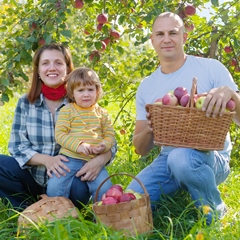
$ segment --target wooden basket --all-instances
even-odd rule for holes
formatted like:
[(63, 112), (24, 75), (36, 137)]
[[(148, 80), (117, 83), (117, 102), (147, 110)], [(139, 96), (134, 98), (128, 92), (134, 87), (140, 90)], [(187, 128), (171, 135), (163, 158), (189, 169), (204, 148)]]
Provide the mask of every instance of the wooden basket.
[(45, 194), (44, 194), (40, 196), (42, 197), (42, 199), (26, 208), (20, 215), (18, 219), (18, 222), (19, 226), (22, 225), (26, 225), (30, 223), (32, 221), (36, 223), (41, 221), (45, 221), (48, 220), (49, 222), (66, 217), (71, 216), (75, 218), (79, 217), (78, 216), (78, 212), (71, 200), (65, 197), (49, 197)]
[(235, 112), (226, 112), (223, 116), (211, 117), (206, 117), (205, 112), (200, 109), (196, 109), (194, 106), (194, 94), (196, 93), (197, 83), (197, 79), (194, 77), (190, 97), (190, 101), (186, 107), (162, 105), (158, 104), (146, 104), (146, 110), (150, 113), (154, 137), (154, 144), (160, 146), (168, 146), (192, 148), (200, 150), (222, 150), (224, 147), (224, 143), (232, 121)]
[[(139, 234), (151, 231), (153, 229), (152, 210), (151, 212), (150, 201), (149, 196), (146, 189), (139, 179), (127, 173), (117, 173), (111, 175), (102, 182), (98, 188), (94, 199), (93, 210), (95, 215), (98, 220), (106, 225), (106, 226), (111, 227), (116, 230), (124, 230), (124, 234), (128, 236), (133, 235)], [(125, 175), (129, 176), (133, 178), (140, 184), (144, 191), (144, 194), (141, 194), (142, 197), (138, 199), (132, 200), (128, 202), (124, 202), (116, 204), (108, 205), (98, 205), (97, 198), (98, 200), (98, 193), (103, 184), (110, 178), (117, 175)]]

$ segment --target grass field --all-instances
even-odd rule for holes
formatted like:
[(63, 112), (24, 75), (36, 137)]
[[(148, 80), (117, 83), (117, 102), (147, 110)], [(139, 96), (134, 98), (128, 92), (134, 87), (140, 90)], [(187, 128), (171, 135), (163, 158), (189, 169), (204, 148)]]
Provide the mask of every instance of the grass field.
[[(20, 214), (13, 210), (10, 205), (6, 206), (0, 201), (0, 239), (62, 239), (86, 239), (90, 240), (97, 239), (177, 239), (215, 240), (218, 239), (229, 240), (240, 239), (240, 203), (239, 199), (240, 193), (240, 168), (234, 167), (225, 183), (219, 186), (222, 196), (228, 207), (228, 211), (225, 217), (220, 221), (214, 223), (210, 226), (206, 226), (204, 218), (201, 214), (195, 207), (188, 194), (184, 192), (179, 192), (173, 197), (166, 197), (162, 199), (161, 206), (153, 218), (154, 224), (154, 230), (149, 234), (143, 234), (130, 237), (126, 237), (122, 232), (118, 232), (106, 227), (102, 224), (92, 222), (93, 215), (91, 203), (79, 212), (79, 216), (77, 219), (70, 217), (65, 219), (57, 220), (51, 223), (43, 222), (36, 224), (30, 224), (30, 227), (24, 231), (19, 231), (17, 221)], [(118, 172), (126, 172), (135, 175), (152, 159), (139, 158), (132, 149), (130, 141), (126, 135), (118, 135), (119, 150), (115, 160), (108, 168), (110, 174)], [(7, 155), (7, 145), (16, 101), (12, 100), (7, 104), (0, 107), (0, 152)], [(125, 188), (131, 180), (129, 177), (122, 177), (118, 176), (113, 179), (113, 183), (121, 183)]]

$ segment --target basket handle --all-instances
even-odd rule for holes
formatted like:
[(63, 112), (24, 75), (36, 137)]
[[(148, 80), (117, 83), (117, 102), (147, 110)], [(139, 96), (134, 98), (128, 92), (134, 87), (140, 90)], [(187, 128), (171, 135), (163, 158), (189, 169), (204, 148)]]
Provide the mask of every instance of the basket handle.
[(101, 183), (97, 189), (94, 200), (94, 203), (97, 202), (99, 191), (103, 185), (106, 181), (114, 176), (119, 175), (126, 175), (133, 178), (134, 179), (140, 184), (144, 191), (145, 195), (148, 195), (148, 193), (145, 187), (139, 179), (132, 175), (128, 173), (122, 172), (118, 173), (116, 173), (109, 176)]
[(194, 96), (196, 92), (197, 88), (197, 79), (198, 78), (194, 77), (192, 83), (191, 91), (190, 96), (190, 100), (187, 105), (186, 107), (189, 108), (189, 107), (192, 108), (194, 107)]

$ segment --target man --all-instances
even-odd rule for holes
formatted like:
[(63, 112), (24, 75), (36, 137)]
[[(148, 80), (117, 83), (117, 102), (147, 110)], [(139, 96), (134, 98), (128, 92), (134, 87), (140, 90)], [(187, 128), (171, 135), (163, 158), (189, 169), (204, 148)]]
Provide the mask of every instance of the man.
[[(190, 93), (193, 77), (198, 77), (197, 89), (199, 94), (204, 92), (208, 93), (202, 110), (206, 112), (206, 116), (211, 117), (220, 116), (224, 113), (228, 100), (233, 99), (236, 103), (236, 114), (234, 119), (237, 124), (240, 124), (240, 98), (237, 92), (237, 87), (227, 69), (218, 60), (201, 58), (188, 55), (184, 52), (184, 45), (187, 39), (187, 34), (184, 30), (183, 20), (177, 15), (169, 12), (166, 12), (159, 15), (153, 23), (151, 39), (152, 44), (160, 60), (160, 67), (148, 77), (142, 81), (137, 91), (136, 100), (136, 104), (137, 114), (133, 142), (137, 152), (142, 156), (147, 155), (154, 146), (153, 139), (153, 135), (149, 113), (146, 114), (145, 105), (149, 103), (153, 103), (156, 99), (164, 96), (167, 92), (181, 86), (186, 87)], [(229, 173), (229, 169), (230, 153), (232, 148), (229, 133), (225, 142), (225, 148), (221, 151), (200, 151), (188, 148), (179, 148), (162, 146), (160, 155), (148, 166), (140, 172), (137, 176), (147, 189), (150, 196), (153, 209), (161, 198), (161, 194), (171, 194), (175, 192), (179, 189), (184, 189), (189, 192), (196, 206), (201, 208), (207, 205), (213, 210), (213, 215), (222, 218), (226, 210), (225, 204), (221, 198), (217, 186), (225, 180)], [(127, 188), (142, 192), (141, 188), (134, 179)], [(213, 217), (211, 213), (206, 216), (207, 223), (210, 224)]]

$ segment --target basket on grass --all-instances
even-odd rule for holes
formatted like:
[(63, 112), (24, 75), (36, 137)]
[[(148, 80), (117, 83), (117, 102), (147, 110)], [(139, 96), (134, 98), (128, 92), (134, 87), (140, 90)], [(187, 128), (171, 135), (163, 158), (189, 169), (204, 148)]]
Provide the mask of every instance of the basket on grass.
[(184, 147), (202, 150), (223, 150), (225, 139), (230, 127), (235, 112), (226, 111), (223, 116), (211, 117), (206, 117), (205, 112), (200, 109), (196, 109), (194, 106), (194, 94), (196, 93), (197, 83), (197, 79), (194, 77), (190, 97), (190, 101), (186, 107), (154, 104), (146, 104), (146, 110), (150, 113), (154, 137), (154, 144), (160, 146), (165, 146)]
[[(153, 229), (152, 210), (151, 212), (150, 201), (149, 196), (145, 187), (140, 180), (130, 174), (126, 173), (117, 173), (111, 175), (102, 182), (98, 188), (94, 199), (93, 210), (95, 215), (98, 220), (106, 225), (106, 226), (111, 227), (116, 230), (124, 230), (124, 234), (127, 236), (139, 234), (151, 231)], [(141, 194), (141, 198), (136, 199), (128, 202), (123, 202), (115, 204), (107, 205), (98, 205), (98, 202), (97, 202), (99, 190), (106, 181), (116, 175), (125, 175), (129, 176), (133, 178), (140, 184), (144, 191), (144, 194)]]
[(42, 197), (42, 199), (31, 205), (24, 210), (20, 215), (18, 219), (18, 222), (19, 226), (26, 225), (30, 223), (32, 221), (36, 223), (40, 221), (44, 221), (48, 220), (49, 222), (66, 217), (71, 216), (75, 218), (79, 217), (78, 216), (78, 212), (71, 200), (65, 197), (49, 197), (45, 194), (44, 194), (40, 196)]

